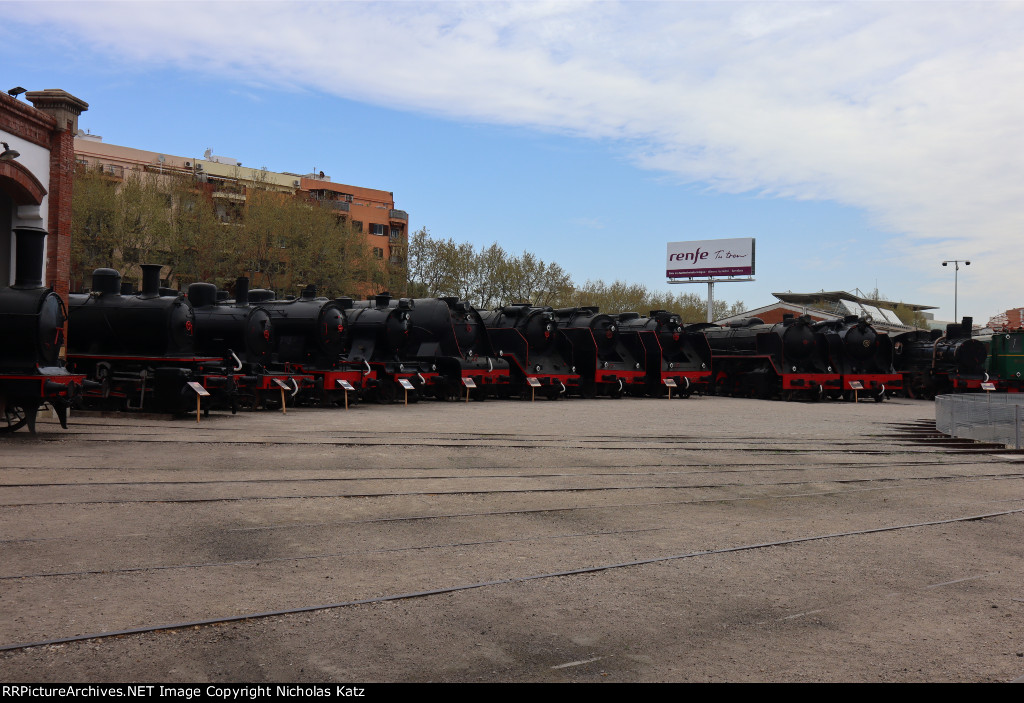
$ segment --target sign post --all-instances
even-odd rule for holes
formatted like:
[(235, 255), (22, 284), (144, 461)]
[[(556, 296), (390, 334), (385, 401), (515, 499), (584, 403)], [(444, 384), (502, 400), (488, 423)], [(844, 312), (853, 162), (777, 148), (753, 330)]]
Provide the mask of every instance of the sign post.
[(191, 381), (186, 384), (196, 393), (197, 407), (196, 413), (197, 423), (200, 423), (201, 407), (201, 398), (205, 396), (210, 396), (210, 394), (199, 382)]
[(470, 390), (477, 388), (474, 379), (470, 377), (462, 378), (464, 385), (466, 389), (466, 402), (468, 403), (470, 399)]
[(858, 401), (858, 394), (859, 390), (863, 389), (863, 384), (858, 381), (851, 381), (849, 385), (854, 392), (855, 403), (859, 402)]
[(713, 323), (714, 283), (719, 282), (752, 281), (755, 270), (755, 240), (751, 237), (730, 239), (704, 240), (667, 243), (666, 276), (669, 284), (696, 283), (708, 283), (707, 322)]
[(667, 378), (663, 381), (668, 390), (668, 399), (671, 400), (672, 398), (672, 389), (678, 386), (673, 378)]
[(279, 386), (281, 394), (282, 413), (286, 415), (286, 400), (285, 391), (290, 389), (286, 383), (279, 379), (274, 378), (274, 383)]
[(536, 388), (541, 387), (541, 383), (537, 378), (533, 377), (528, 377), (527, 381), (531, 389), (531, 402), (535, 402), (535, 394)]
[(399, 383), (403, 388), (405, 392), (405, 405), (408, 406), (408, 394), (410, 390), (415, 390), (415, 388), (411, 382), (407, 379), (403, 378), (404, 379), (399, 379)]
[(345, 408), (347, 410), (349, 406), (348, 401), (348, 391), (355, 391), (355, 389), (349, 382), (345, 380), (340, 379), (336, 381), (343, 389)]

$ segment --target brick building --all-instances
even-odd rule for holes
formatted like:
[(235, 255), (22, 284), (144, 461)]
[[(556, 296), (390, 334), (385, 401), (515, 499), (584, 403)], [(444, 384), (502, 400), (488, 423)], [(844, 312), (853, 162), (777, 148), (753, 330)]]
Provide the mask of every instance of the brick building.
[(993, 330), (1014, 330), (1024, 328), (1024, 308), (1014, 308), (1006, 311), (995, 316), (988, 321), (987, 327)]
[(8, 145), (0, 156), (0, 284), (9, 285), (13, 282), (14, 243), (11, 230), (16, 227), (32, 227), (47, 230), (46, 253), (42, 279), (66, 301), (69, 289), (71, 221), (71, 196), (74, 168), (73, 138), (77, 131), (77, 117), (88, 108), (88, 104), (62, 90), (49, 89), (24, 93), (33, 106), (7, 94), (0, 94), (0, 140)]

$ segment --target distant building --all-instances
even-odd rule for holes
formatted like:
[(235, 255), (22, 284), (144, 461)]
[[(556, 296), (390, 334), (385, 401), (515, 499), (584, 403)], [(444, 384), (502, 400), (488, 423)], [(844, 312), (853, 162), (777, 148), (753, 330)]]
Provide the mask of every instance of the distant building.
[(245, 204), (249, 189), (259, 187), (310, 199), (332, 210), (343, 220), (351, 223), (355, 230), (364, 234), (374, 256), (396, 266), (405, 264), (408, 247), (408, 213), (396, 208), (393, 192), (331, 182), (331, 178), (322, 172), (305, 174), (276, 172), (248, 167), (233, 157), (216, 156), (207, 148), (202, 158), (177, 156), (105, 143), (100, 136), (79, 132), (74, 141), (75, 159), (79, 168), (99, 171), (114, 179), (123, 179), (129, 171), (190, 175), (203, 185), (213, 201), (217, 217), (228, 224), (237, 218)]
[(1024, 327), (1024, 308), (1015, 308), (1006, 311), (995, 316), (989, 320), (986, 326), (992, 330), (1017, 329)]
[(31, 227), (47, 230), (46, 250), (42, 280), (67, 301), (70, 277), (71, 198), (74, 170), (73, 141), (79, 115), (88, 109), (88, 104), (61, 89), (25, 92), (30, 105), (8, 94), (0, 93), (0, 140), (7, 144), (0, 155), (0, 285), (11, 285), (14, 277), (14, 246), (12, 228)]
[[(862, 297), (843, 291), (823, 292), (813, 293), (772, 293), (779, 301), (743, 313), (715, 321), (720, 325), (750, 317), (761, 318), (765, 323), (774, 324), (781, 322), (787, 313), (796, 316), (809, 315), (814, 322), (837, 319), (850, 315), (869, 316), (876, 329), (898, 333), (914, 329), (914, 327), (904, 324), (893, 310), (894, 302)], [(936, 308), (931, 306), (908, 303), (898, 303), (904, 307), (919, 312)]]

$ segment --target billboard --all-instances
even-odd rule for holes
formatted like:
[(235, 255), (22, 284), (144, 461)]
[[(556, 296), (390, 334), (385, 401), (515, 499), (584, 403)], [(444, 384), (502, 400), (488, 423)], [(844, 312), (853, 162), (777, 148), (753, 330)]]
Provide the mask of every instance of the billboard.
[(667, 278), (678, 278), (738, 276), (749, 276), (754, 274), (755, 242), (754, 238), (738, 238), (667, 243)]

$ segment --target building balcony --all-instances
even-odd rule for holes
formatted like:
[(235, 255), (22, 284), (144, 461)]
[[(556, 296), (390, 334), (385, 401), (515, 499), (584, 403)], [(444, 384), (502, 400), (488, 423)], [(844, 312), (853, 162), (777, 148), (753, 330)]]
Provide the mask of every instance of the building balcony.
[(337, 200), (321, 200), (322, 205), (336, 211), (349, 212), (351, 210), (349, 203)]
[(408, 222), (408, 213), (404, 211), (392, 209), (393, 210), (389, 210), (389, 219), (396, 220), (404, 221)]

